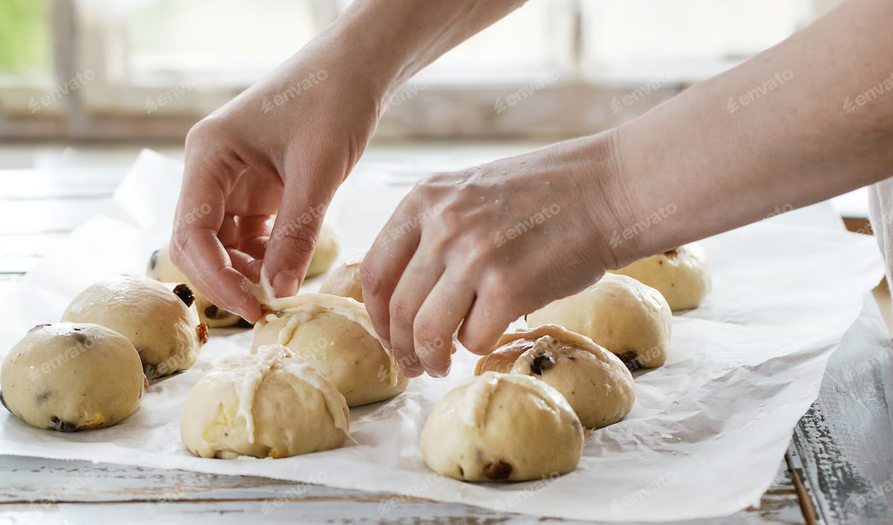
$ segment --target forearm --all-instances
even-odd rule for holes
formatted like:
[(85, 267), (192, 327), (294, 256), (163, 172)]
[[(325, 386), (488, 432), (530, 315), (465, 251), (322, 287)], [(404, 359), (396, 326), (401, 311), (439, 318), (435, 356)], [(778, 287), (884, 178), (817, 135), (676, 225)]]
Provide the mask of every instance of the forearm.
[[(757, 221), (779, 207), (809, 205), (893, 175), (893, 89), (886, 90), (862, 106), (855, 105), (856, 97), (881, 84), (893, 87), (893, 34), (888, 30), (893, 22), (893, 4), (880, 0), (851, 1), (788, 40), (727, 73), (700, 84), (639, 119), (617, 130), (615, 144), (627, 197), (624, 207), (629, 226), (670, 205), (676, 207), (671, 219), (649, 226), (622, 247), (618, 256), (624, 262)], [(854, 102), (852, 111), (846, 112), (843, 101), (848, 97)]]

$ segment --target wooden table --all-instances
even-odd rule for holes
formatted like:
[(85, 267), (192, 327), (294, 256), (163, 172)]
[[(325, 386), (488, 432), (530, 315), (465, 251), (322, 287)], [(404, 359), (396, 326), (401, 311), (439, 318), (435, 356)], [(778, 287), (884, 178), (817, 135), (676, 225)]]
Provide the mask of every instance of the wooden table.
[[(393, 494), (361, 492), (254, 477), (222, 476), (78, 461), (64, 461), (0, 455), (0, 523), (208, 523), (405, 523), (422, 524), (559, 522), (563, 521), (496, 512), (464, 505), (397, 497)], [(893, 475), (893, 428), (885, 404), (893, 379), (889, 366), (890, 339), (873, 301), (867, 298), (865, 310), (832, 360), (818, 401), (798, 425), (788, 453), (780, 462), (777, 478), (757, 509), (751, 508), (730, 517), (696, 522), (706, 524), (893, 523), (893, 517), (883, 483)], [(52, 174), (30, 170), (0, 170), (0, 298), (48, 250), (76, 226), (91, 216), (110, 196), (125, 171), (119, 166)], [(405, 151), (383, 148), (366, 156), (373, 159), (446, 154), (435, 148)], [(831, 227), (842, 227), (829, 205), (816, 207), (807, 222)], [(862, 423), (857, 430), (850, 427), (854, 417)], [(842, 409), (852, 404), (860, 405), (854, 412)], [(865, 386), (852, 382), (867, 377)], [(870, 452), (882, 451), (880, 460)], [(858, 494), (869, 494), (863, 502)]]

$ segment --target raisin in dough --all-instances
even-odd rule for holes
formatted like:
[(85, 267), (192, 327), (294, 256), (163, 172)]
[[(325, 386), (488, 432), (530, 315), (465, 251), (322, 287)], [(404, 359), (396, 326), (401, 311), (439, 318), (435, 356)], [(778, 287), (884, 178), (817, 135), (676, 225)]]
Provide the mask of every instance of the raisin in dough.
[(181, 439), (190, 451), (198, 457), (232, 459), (240, 456), (281, 458), (333, 449), (343, 445), (349, 433), (348, 408), (344, 399), (331, 382), (304, 360), (279, 344), (260, 347), (255, 354), (232, 356), (224, 359), (195, 385), (188, 395), (181, 419)]
[(532, 480), (573, 471), (581, 457), (583, 445), (583, 427), (568, 403), (559, 392), (544, 382), (525, 375), (485, 372), (449, 392), (435, 405), (421, 433), (421, 452), (431, 470), (456, 479), (471, 481), (519, 481)]
[(168, 245), (161, 249), (154, 252), (150, 260), (147, 270), (147, 276), (161, 282), (168, 283), (183, 283), (190, 287), (195, 295), (195, 303), (200, 321), (206, 323), (209, 328), (220, 328), (231, 327), (243, 321), (240, 316), (219, 308), (198, 291), (180, 270), (175, 266), (170, 257)]
[(621, 421), (630, 411), (636, 398), (633, 377), (625, 365), (614, 355), (587, 338), (556, 325), (544, 325), (531, 330), (523, 330), (503, 335), (493, 353), (480, 359), (475, 370), (475, 376), (488, 371), (528, 375), (541, 380), (558, 390), (566, 398), (585, 428), (600, 428)]
[(124, 420), (137, 410), (148, 385), (136, 350), (127, 338), (107, 328), (93, 324), (62, 323), (39, 325), (32, 329), (7, 355), (0, 372), (0, 399), (9, 411), (33, 427), (68, 432), (112, 426)]
[[(271, 299), (269, 290), (262, 293), (260, 302), (272, 311), (256, 324), (252, 351), (266, 344), (281, 344), (308, 360), (316, 369), (332, 380), (351, 407), (387, 400), (403, 392), (410, 380), (398, 371), (396, 362), (391, 353), (382, 346), (363, 304), (348, 298), (322, 294), (306, 294), (284, 299)], [(261, 280), (269, 287), (265, 274)]]
[(337, 233), (331, 223), (324, 221), (320, 229), (317, 241), (307, 272), (306, 277), (308, 278), (323, 274), (329, 270), (333, 265), (339, 254), (339, 249), (337, 237)]
[(660, 367), (665, 361), (670, 341), (672, 314), (667, 302), (658, 291), (630, 277), (620, 275), (606, 274), (601, 280), (578, 294), (558, 300), (527, 316), (527, 321), (530, 327), (555, 324), (587, 337), (621, 358), (631, 370)]
[(360, 269), (363, 257), (362, 255), (332, 270), (326, 277), (319, 290), (322, 293), (344, 297), (348, 297), (362, 303), (363, 299), (362, 285), (360, 275)]
[(667, 252), (642, 259), (612, 273), (626, 275), (656, 289), (664, 296), (672, 311), (676, 311), (697, 308), (712, 286), (711, 273), (702, 247), (695, 242)]
[(79, 323), (93, 323), (107, 327), (127, 337), (136, 349), (143, 363), (145, 372), (150, 380), (190, 368), (196, 361), (201, 348), (208, 339), (208, 329), (204, 323), (200, 323), (194, 304), (194, 294), (186, 284), (167, 286), (149, 278), (138, 276), (120, 276), (93, 284), (76, 297), (63, 314), (62, 320)]

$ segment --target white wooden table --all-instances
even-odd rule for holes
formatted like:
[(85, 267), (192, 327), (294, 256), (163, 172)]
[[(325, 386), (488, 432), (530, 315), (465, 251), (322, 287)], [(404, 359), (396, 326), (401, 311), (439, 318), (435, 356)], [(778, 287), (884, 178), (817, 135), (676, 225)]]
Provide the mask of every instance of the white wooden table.
[[(210, 523), (375, 523), (523, 523), (560, 520), (542, 520), (518, 514), (505, 514), (459, 504), (446, 504), (385, 494), (354, 491), (253, 477), (222, 476), (77, 461), (67, 461), (5, 456), (0, 448), (0, 525), (11, 523)], [(0, 298), (49, 250), (70, 231), (89, 217), (107, 200), (125, 172), (126, 162), (106, 162), (104, 168), (68, 170), (54, 173), (38, 170), (0, 170)], [(781, 457), (776, 482), (763, 497), (760, 508), (743, 511), (732, 517), (697, 522), (707, 524), (754, 524), (835, 523), (814, 509), (819, 498), (798, 480), (809, 477), (820, 491), (821, 479), (807, 474), (794, 446), (786, 459)], [(385, 162), (398, 159), (424, 173), (432, 163), (456, 164), (456, 158), (494, 158), (529, 148), (523, 145), (459, 152), (449, 148), (372, 148), (364, 162)], [(829, 205), (816, 209), (815, 218), (829, 227), (840, 227)], [(133, 159), (118, 152), (116, 159)], [(106, 158), (102, 152), (95, 155), (98, 161)]]

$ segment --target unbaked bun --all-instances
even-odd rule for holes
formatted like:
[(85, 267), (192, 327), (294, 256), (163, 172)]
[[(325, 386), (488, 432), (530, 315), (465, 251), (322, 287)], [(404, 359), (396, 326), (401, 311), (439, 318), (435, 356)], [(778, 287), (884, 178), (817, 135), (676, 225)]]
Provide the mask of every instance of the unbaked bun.
[(324, 221), (320, 229), (317, 241), (307, 272), (306, 277), (309, 278), (325, 273), (331, 268), (337, 258), (339, 253), (339, 249), (336, 232), (334, 227), (331, 223)]
[(558, 300), (527, 316), (527, 321), (530, 327), (555, 324), (587, 337), (616, 355), (632, 370), (662, 366), (665, 361), (670, 342), (672, 314), (668, 304), (658, 291), (632, 278), (622, 275), (606, 274), (601, 280), (578, 294)]
[(697, 308), (712, 286), (710, 270), (702, 246), (697, 243), (692, 243), (664, 253), (641, 259), (623, 268), (613, 271), (613, 273), (626, 275), (656, 289), (662, 294), (673, 311)]
[(173, 290), (167, 286), (149, 278), (137, 276), (119, 276), (99, 282), (89, 287), (76, 297), (63, 314), (62, 320), (78, 323), (95, 323), (111, 329), (127, 337), (136, 349), (144, 365), (145, 372), (150, 380), (190, 368), (196, 361), (201, 348), (209, 338), (207, 325), (200, 322), (194, 304), (194, 294), (188, 286), (183, 284), (173, 286)]
[(503, 335), (493, 353), (480, 359), (475, 370), (475, 376), (488, 371), (528, 375), (541, 380), (553, 387), (564, 396), (579, 418), (585, 428), (599, 428), (616, 423), (624, 418), (631, 410), (635, 399), (635, 391), (633, 377), (625, 365), (614, 355), (585, 337), (555, 325), (544, 325), (531, 330), (523, 330)]
[(583, 444), (583, 427), (568, 403), (560, 393), (546, 383), (524, 375), (486, 372), (449, 392), (435, 405), (421, 433), (421, 452), (431, 470), (456, 479), (472, 481), (526, 481), (569, 472), (575, 468), (581, 456)]
[(180, 426), (182, 441), (192, 453), (200, 457), (230, 459), (242, 456), (281, 458), (333, 449), (343, 445), (349, 433), (349, 414), (345, 400), (330, 381), (304, 360), (279, 344), (260, 347), (254, 355), (242, 355), (225, 358), (192, 388), (185, 403)]
[(322, 293), (344, 297), (348, 297), (362, 303), (363, 299), (362, 285), (360, 275), (360, 270), (363, 256), (361, 255), (332, 270), (326, 277), (319, 290)]
[(265, 298), (261, 302), (274, 311), (257, 323), (252, 351), (264, 345), (281, 344), (308, 360), (317, 370), (332, 380), (351, 407), (387, 400), (403, 392), (410, 380), (398, 371), (395, 359), (381, 344), (363, 304), (352, 299), (323, 294), (304, 294), (295, 297), (280, 299)]
[(9, 411), (33, 427), (68, 432), (112, 426), (127, 418), (136, 411), (148, 386), (137, 352), (127, 338), (107, 328), (93, 324), (75, 324), (63, 322), (51, 325), (37, 325), (7, 355), (0, 372), (0, 399)]
[(195, 295), (195, 304), (200, 321), (206, 323), (209, 328), (220, 328), (231, 327), (244, 321), (240, 316), (219, 308), (198, 291), (181, 271), (175, 266), (170, 257), (169, 246), (165, 247), (153, 253), (147, 269), (147, 276), (161, 282), (168, 283), (182, 283), (188, 285)]

